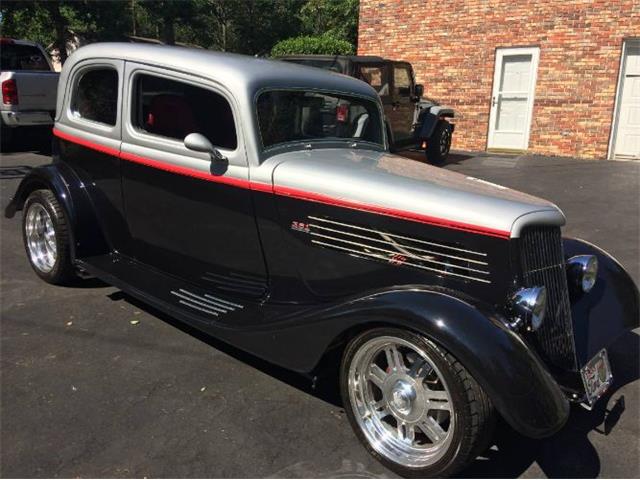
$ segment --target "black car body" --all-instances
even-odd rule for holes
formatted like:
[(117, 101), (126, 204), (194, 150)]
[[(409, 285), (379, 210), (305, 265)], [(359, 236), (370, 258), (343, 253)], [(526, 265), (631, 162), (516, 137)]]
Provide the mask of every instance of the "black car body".
[(571, 402), (592, 404), (612, 382), (605, 349), (620, 333), (638, 325), (638, 290), (626, 272), (609, 254), (584, 241), (560, 237), (565, 215), (551, 202), (388, 153), (381, 103), (375, 91), (363, 82), (310, 68), (247, 57), (177, 48), (123, 44), (97, 44), (77, 50), (64, 65), (59, 88), (53, 163), (34, 169), (23, 180), (5, 214), (10, 217), (22, 209), (26, 252), (37, 275), (54, 284), (66, 281), (78, 267), (193, 326), (275, 364), (315, 377), (341, 361), (341, 387), (346, 410), (359, 438), (376, 457), (403, 474), (439, 475), (454, 473), (475, 456), (489, 434), (494, 411), (518, 431), (534, 439), (550, 435), (565, 425)]

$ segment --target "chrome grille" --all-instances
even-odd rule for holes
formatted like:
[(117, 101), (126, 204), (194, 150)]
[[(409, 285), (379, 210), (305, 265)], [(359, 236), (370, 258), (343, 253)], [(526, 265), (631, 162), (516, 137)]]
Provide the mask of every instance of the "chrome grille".
[(491, 284), (489, 266), (486, 253), (465, 249), (460, 246), (418, 239), (318, 217), (309, 216), (308, 233), (311, 237), (311, 243), (321, 247), (328, 248), (354, 255), (378, 260), (394, 265), (403, 265), (466, 281), (470, 281)]
[(556, 227), (530, 227), (524, 231), (520, 241), (520, 252), (524, 287), (545, 286), (547, 290), (547, 309), (544, 322), (535, 334), (543, 354), (549, 362), (563, 369), (575, 370), (577, 367), (567, 281), (560, 229)]

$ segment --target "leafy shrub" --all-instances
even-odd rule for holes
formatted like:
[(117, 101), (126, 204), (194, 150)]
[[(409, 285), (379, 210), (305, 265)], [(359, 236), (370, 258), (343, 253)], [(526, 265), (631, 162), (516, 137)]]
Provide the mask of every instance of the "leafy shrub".
[(327, 34), (319, 36), (303, 36), (295, 37), (283, 40), (275, 44), (271, 51), (271, 56), (275, 57), (277, 56), (303, 54), (347, 55), (354, 54), (354, 46), (347, 41), (336, 38)]

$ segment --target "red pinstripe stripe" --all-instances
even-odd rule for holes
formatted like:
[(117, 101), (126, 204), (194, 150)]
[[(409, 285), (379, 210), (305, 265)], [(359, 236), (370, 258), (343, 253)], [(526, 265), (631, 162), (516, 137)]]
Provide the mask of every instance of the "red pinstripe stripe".
[(510, 232), (439, 218), (416, 213), (349, 200), (331, 197), (324, 195), (288, 187), (274, 186), (274, 192), (278, 195), (342, 207), (388, 216), (441, 227), (501, 238), (510, 238)]
[(124, 152), (71, 135), (54, 128), (53, 132), (55, 136), (79, 145), (132, 162), (169, 172), (213, 182), (268, 193), (329, 205), (363, 211), (436, 226), (505, 239), (510, 238), (510, 232), (421, 214), (354, 201), (288, 187), (279, 186), (222, 176), (213, 176), (208, 173), (185, 167), (176, 166), (130, 153)]
[(118, 157), (120, 153), (119, 149), (116, 149), (95, 143), (66, 133), (54, 128), (53, 130), (53, 134), (58, 137), (76, 144), (110, 155)]

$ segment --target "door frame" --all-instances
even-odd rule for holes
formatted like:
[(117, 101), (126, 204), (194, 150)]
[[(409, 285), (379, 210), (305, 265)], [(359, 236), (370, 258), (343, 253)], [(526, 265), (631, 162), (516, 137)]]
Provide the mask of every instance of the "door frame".
[[(620, 56), (618, 76), (616, 87), (615, 102), (612, 116), (612, 120), (608, 145), (607, 158), (609, 160), (615, 160), (615, 145), (619, 123), (620, 103), (622, 99), (622, 90), (626, 65), (627, 53), (630, 43), (640, 43), (640, 37), (630, 37), (628, 38), (623, 38), (620, 52)], [(618, 159), (622, 161), (624, 159)]]
[(540, 46), (527, 46), (525, 47), (497, 47), (495, 52), (494, 65), (494, 72), (493, 83), (490, 101), (489, 122), (487, 140), (487, 149), (499, 150), (504, 148), (491, 146), (492, 136), (495, 132), (495, 116), (497, 113), (497, 107), (493, 101), (497, 96), (500, 85), (500, 75), (502, 72), (502, 60), (504, 56), (528, 54), (532, 54), (532, 60), (533, 74), (531, 78), (532, 84), (529, 89), (531, 93), (528, 99), (527, 106), (527, 127), (525, 133), (523, 149), (513, 149), (519, 151), (524, 151), (528, 149), (531, 129), (533, 109), (535, 98), (535, 92), (537, 84), (537, 74), (539, 62), (540, 50)]

